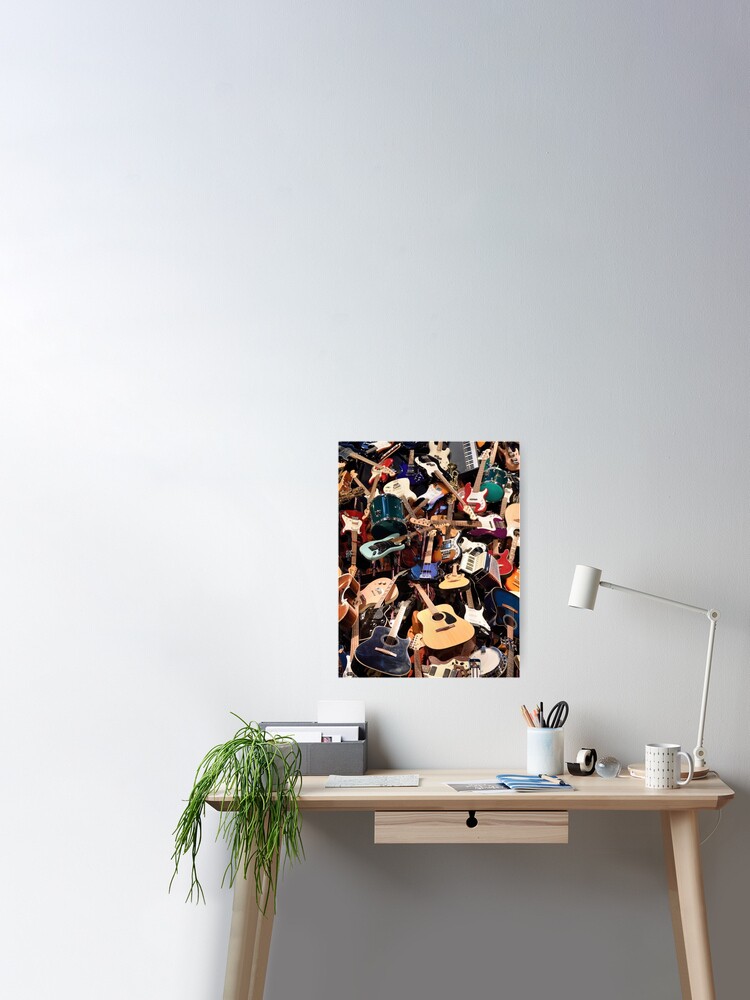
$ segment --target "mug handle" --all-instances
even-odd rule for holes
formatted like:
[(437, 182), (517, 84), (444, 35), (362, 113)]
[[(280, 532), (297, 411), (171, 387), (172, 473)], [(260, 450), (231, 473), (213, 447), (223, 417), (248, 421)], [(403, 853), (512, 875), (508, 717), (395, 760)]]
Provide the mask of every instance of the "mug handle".
[(690, 782), (694, 774), (694, 765), (692, 757), (689, 753), (679, 750), (677, 756), (686, 758), (688, 765), (689, 772), (687, 778), (682, 781), (677, 781), (677, 786), (683, 786)]

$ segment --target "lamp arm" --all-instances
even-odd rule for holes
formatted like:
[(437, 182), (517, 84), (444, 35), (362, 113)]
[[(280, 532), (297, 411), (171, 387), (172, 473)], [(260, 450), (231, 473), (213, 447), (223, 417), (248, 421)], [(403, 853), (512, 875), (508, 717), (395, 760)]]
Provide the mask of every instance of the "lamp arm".
[(607, 581), (601, 580), (599, 584), (602, 587), (628, 593), (636, 594), (658, 602), (680, 607), (687, 610), (706, 615), (710, 615), (712, 610), (691, 605), (649, 593), (615, 584)]
[(711, 609), (706, 612), (709, 619), (709, 634), (704, 682), (699, 720), (697, 740), (693, 754), (696, 767), (706, 764), (705, 751), (703, 744), (706, 712), (716, 627), (719, 616), (719, 612), (715, 609)]
[(601, 580), (599, 586), (606, 588), (639, 595), (658, 602), (667, 604), (701, 614), (706, 615), (709, 621), (709, 634), (704, 681), (697, 739), (693, 754), (696, 767), (706, 765), (705, 752), (703, 744), (706, 712), (715, 637), (716, 625), (720, 615), (716, 609), (710, 609), (702, 608)]

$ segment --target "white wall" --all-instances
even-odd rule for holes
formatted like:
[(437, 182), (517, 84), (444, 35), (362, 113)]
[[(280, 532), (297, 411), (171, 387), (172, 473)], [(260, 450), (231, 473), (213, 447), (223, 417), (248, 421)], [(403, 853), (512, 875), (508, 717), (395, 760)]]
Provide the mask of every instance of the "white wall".
[[(0, 541), (3, 687), (2, 994), (11, 997), (204, 1000), (221, 995), (231, 897), (218, 889), (224, 854), (208, 837), (200, 858), (209, 906), (185, 907), (186, 880), (168, 897), (172, 830), (201, 754), (234, 731), (230, 710), (255, 718), (311, 715), (317, 698), (361, 694), (368, 703), (376, 765), (500, 767), (524, 759), (519, 703), (567, 697), (573, 704), (567, 742), (637, 760), (647, 738), (693, 745), (707, 627), (699, 618), (605, 593), (594, 616), (566, 608), (573, 564), (591, 561), (617, 581), (722, 610), (706, 739), (711, 762), (739, 792), (703, 853), (718, 991), (722, 1000), (745, 996), (748, 801), (748, 404), (748, 5), (744, 3), (272, 2), (96, 4), (17, 4), (0, 14), (0, 324)], [(286, 876), (271, 956), (267, 1000), (481, 996), (668, 1000), (679, 996), (656, 818), (573, 816), (568, 848), (373, 848), (368, 816), (305, 818), (306, 863)], [(435, 437), (519, 437), (524, 459), (524, 662), (520, 681), (468, 687), (335, 681), (330, 606), (334, 446), (339, 437)], [(292, 524), (275, 520), (275, 503), (298, 512)]]

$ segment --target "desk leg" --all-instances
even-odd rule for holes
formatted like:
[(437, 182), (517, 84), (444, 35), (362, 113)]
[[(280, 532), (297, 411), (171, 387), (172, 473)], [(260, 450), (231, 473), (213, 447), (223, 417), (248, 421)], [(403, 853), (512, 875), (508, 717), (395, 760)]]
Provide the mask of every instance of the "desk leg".
[[(254, 880), (242, 878), (240, 874), (235, 881), (233, 907), (223, 1000), (262, 1000), (269, 954), (274, 915), (273, 898), (269, 899), (265, 916), (260, 912), (256, 899)], [(264, 893), (267, 887), (264, 883)]]
[(695, 810), (662, 812), (662, 820), (668, 888), (676, 950), (683, 1000), (715, 1000), (715, 995), (700, 857), (698, 815)]

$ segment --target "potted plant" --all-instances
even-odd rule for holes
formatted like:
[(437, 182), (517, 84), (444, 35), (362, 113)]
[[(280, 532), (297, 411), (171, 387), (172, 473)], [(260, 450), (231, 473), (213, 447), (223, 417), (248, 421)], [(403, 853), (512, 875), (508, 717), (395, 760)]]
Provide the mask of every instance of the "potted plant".
[(301, 750), (292, 738), (268, 735), (259, 725), (236, 717), (243, 723), (231, 739), (212, 748), (199, 764), (189, 798), (175, 830), (174, 870), (170, 886), (177, 875), (181, 858), (189, 853), (191, 857), (191, 882), (187, 899), (198, 901), (205, 896), (197, 875), (196, 860), (202, 839), (202, 826), (206, 803), (210, 800), (220, 808), (216, 840), (222, 834), (229, 847), (229, 860), (222, 879), (222, 887), (228, 879), (231, 888), (239, 872), (245, 879), (252, 868), (258, 906), (265, 914), (269, 899), (273, 898), (275, 911), (278, 863), (283, 848), (285, 858), (293, 862), (302, 856), (298, 796), (301, 784)]

